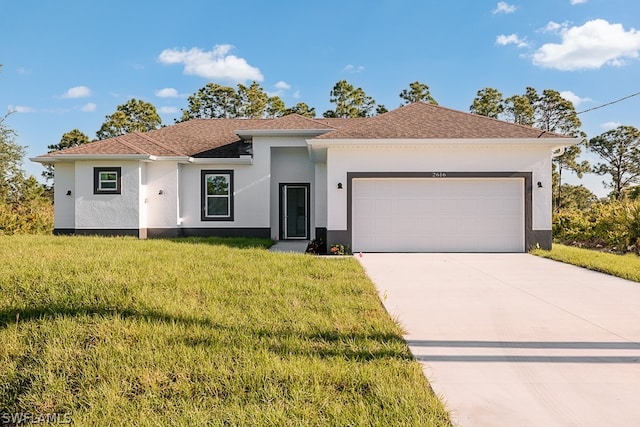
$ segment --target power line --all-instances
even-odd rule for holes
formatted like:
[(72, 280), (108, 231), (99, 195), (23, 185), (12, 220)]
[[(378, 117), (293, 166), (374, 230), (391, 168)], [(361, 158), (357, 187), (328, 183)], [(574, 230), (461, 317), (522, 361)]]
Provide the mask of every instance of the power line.
[(602, 108), (608, 106), (615, 104), (627, 99), (640, 95), (640, 91), (636, 93), (632, 94), (616, 100), (585, 110), (581, 111), (575, 114), (580, 114), (588, 112)]

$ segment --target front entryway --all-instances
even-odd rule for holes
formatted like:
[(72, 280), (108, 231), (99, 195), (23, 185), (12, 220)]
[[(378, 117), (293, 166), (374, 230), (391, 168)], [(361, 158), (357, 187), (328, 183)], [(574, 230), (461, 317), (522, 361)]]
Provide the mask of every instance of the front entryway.
[(298, 239), (305, 240), (309, 238), (310, 220), (309, 212), (310, 210), (309, 196), (310, 184), (306, 183), (296, 183), (294, 184), (280, 184), (280, 195), (281, 239)]

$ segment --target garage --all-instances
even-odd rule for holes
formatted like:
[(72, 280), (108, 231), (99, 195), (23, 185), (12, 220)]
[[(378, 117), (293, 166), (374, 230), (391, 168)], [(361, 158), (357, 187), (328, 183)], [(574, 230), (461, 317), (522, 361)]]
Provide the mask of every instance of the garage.
[(525, 207), (523, 178), (450, 178), (429, 177), (425, 178), (361, 178), (352, 180), (352, 247), (355, 252), (523, 252), (525, 244)]

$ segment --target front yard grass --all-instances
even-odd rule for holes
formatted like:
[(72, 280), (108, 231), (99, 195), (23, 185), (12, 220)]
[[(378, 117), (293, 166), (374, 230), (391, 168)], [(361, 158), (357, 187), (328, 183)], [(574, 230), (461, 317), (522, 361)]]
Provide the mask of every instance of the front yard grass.
[(554, 243), (551, 251), (536, 249), (531, 252), (532, 254), (579, 266), (596, 271), (605, 273), (633, 281), (640, 282), (640, 257), (634, 254), (619, 255), (615, 254), (580, 248)]
[(385, 313), (375, 289), (355, 259), (332, 259), (294, 254), (277, 254), (266, 251), (269, 241), (198, 239), (140, 241), (132, 238), (13, 236), (0, 238), (0, 413), (65, 414), (77, 425), (147, 426), (180, 425), (245, 426), (392, 425), (451, 425), (446, 410), (431, 390), (418, 363), (411, 356), (399, 326)]

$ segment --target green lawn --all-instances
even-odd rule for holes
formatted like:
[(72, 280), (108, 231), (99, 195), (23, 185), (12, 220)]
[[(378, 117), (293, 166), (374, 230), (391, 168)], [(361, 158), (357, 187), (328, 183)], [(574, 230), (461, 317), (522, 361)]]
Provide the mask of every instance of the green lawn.
[(640, 282), (640, 257), (634, 254), (619, 255), (574, 247), (554, 243), (551, 251), (536, 249), (531, 252), (532, 254), (583, 267), (626, 279)]
[(385, 313), (374, 287), (354, 258), (331, 259), (298, 254), (272, 254), (264, 249), (270, 242), (220, 239), (140, 240), (129, 238), (18, 236), (0, 239), (0, 413), (63, 414), (71, 417), (75, 425), (150, 426), (171, 425), (254, 426), (377, 425), (381, 426), (450, 425), (447, 413), (425, 379), (402, 338), (400, 327)]

